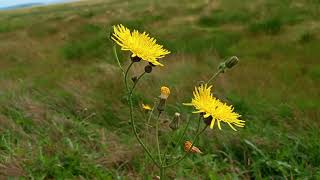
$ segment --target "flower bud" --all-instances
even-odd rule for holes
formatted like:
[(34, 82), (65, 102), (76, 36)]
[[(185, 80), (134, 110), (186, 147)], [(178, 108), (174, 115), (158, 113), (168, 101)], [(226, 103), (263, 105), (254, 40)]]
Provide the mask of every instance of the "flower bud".
[(232, 56), (232, 57), (228, 59), (225, 63), (225, 66), (230, 69), (231, 68), (236, 65), (239, 61), (239, 60), (236, 56)]
[(168, 97), (170, 94), (170, 89), (167, 87), (163, 86), (162, 88), (161, 86), (160, 92), (161, 90), (161, 95), (159, 96), (160, 100), (157, 108), (159, 112), (160, 112), (164, 111), (166, 103), (166, 101)]
[(141, 61), (141, 58), (137, 56), (131, 56), (132, 63), (133, 62), (137, 62)]
[(135, 76), (130, 79), (135, 83), (136, 83), (138, 79), (137, 76)]
[(173, 119), (169, 125), (170, 128), (174, 131), (178, 129), (179, 128), (180, 118), (180, 113), (176, 112)]
[(146, 73), (151, 73), (152, 71), (152, 66), (151, 65), (147, 65), (147, 67), (146, 65), (144, 69)]

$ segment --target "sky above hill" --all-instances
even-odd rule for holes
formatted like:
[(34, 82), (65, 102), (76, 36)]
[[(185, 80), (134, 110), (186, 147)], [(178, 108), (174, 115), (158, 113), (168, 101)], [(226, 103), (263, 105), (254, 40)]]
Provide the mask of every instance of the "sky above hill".
[(12, 6), (25, 4), (30, 3), (43, 3), (45, 4), (54, 3), (66, 1), (71, 1), (69, 0), (0, 0), (0, 8), (2, 8)]

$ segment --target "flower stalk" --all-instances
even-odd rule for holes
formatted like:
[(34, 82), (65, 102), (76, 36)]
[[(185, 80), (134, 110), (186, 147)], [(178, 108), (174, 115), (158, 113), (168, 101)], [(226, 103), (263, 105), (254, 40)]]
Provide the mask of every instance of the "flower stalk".
[(145, 74), (146, 73), (142, 73), (138, 78), (136, 82), (131, 89), (131, 91), (128, 87), (127, 80), (126, 81), (128, 73), (133, 64), (134, 63), (131, 63), (128, 68), (125, 74), (125, 81), (128, 94), (128, 98), (130, 110), (130, 123), (134, 134), (136, 138), (145, 151), (153, 162), (157, 167), (161, 167), (160, 166), (156, 161), (152, 155), (150, 151), (143, 142), (139, 136), (136, 128), (135, 121), (133, 117), (133, 108), (132, 95), (135, 88), (139, 81)]
[(113, 51), (117, 64), (119, 67), (123, 76), (124, 78), (125, 76), (125, 72), (122, 66), (121, 65), (117, 52), (116, 46), (114, 44), (113, 47)]
[(161, 149), (160, 151), (160, 148), (159, 133), (159, 123), (160, 119), (161, 111), (159, 111), (156, 122), (156, 139), (157, 149), (159, 161), (159, 163), (162, 167)]
[[(226, 122), (233, 130), (237, 130), (232, 126), (244, 127), (245, 121), (238, 119), (242, 116), (233, 111), (233, 107), (227, 105), (214, 97), (211, 91), (212, 86), (208, 84), (218, 77), (218, 75), (235, 66), (239, 61), (238, 57), (233, 56), (220, 64), (216, 73), (211, 76), (206, 83), (202, 82), (199, 86), (196, 86), (191, 103), (184, 103), (184, 105), (192, 106), (196, 109), (193, 113), (199, 113), (199, 116), (196, 130), (192, 139), (192, 141), (185, 141), (184, 146), (185, 153), (176, 160), (167, 162), (168, 146), (175, 139), (172, 134), (170, 141), (167, 142), (164, 149), (161, 148), (161, 137), (159, 134), (160, 127), (162, 124), (160, 122), (160, 117), (165, 111), (167, 100), (170, 94), (170, 90), (168, 87), (162, 86), (160, 90), (161, 92), (159, 99), (152, 108), (147, 105), (142, 105), (144, 111), (149, 113), (144, 141), (147, 141), (147, 134), (149, 130), (149, 124), (153, 116), (155, 107), (158, 111), (158, 114), (156, 118), (155, 131), (156, 154), (152, 154), (150, 150), (139, 136), (133, 114), (134, 112), (134, 108), (132, 96), (136, 87), (142, 78), (147, 74), (151, 73), (153, 69), (159, 66), (164, 66), (158, 60), (171, 52), (163, 48), (163, 46), (157, 44), (155, 39), (150, 37), (148, 33), (140, 33), (136, 30), (132, 31), (122, 25), (119, 25), (114, 27), (114, 32), (111, 36), (112, 40), (121, 47), (121, 50), (128, 51), (132, 53), (130, 57), (131, 61), (126, 70), (124, 70), (119, 60), (116, 47), (113, 45), (113, 51), (118, 65), (122, 73), (127, 94), (127, 98), (129, 106), (130, 120), (131, 128), (135, 137), (147, 155), (152, 161), (153, 164), (158, 167), (159, 171), (160, 179), (163, 180), (166, 178), (165, 173), (167, 168), (177, 165), (181, 162), (191, 153), (202, 153), (200, 149), (195, 146), (197, 143), (201, 134), (203, 134), (208, 127), (213, 128), (216, 121), (220, 130), (220, 122)], [(175, 116), (169, 125), (172, 133), (178, 133), (178, 137), (176, 149), (178, 149), (184, 139), (191, 124), (191, 118), (189, 118), (182, 132), (178, 130), (180, 121), (180, 113), (175, 113)], [(147, 62), (148, 64), (144, 67), (144, 71), (138, 76), (131, 78), (134, 85), (130, 86), (128, 80), (129, 72), (135, 63), (142, 63)], [(205, 126), (201, 129), (202, 123)], [(152, 129), (155, 126), (150, 126)]]

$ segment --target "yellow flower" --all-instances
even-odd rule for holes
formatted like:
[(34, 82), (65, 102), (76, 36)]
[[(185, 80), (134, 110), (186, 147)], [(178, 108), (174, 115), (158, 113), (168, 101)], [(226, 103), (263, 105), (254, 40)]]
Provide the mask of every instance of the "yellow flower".
[(127, 50), (132, 52), (132, 57), (138, 56), (140, 58), (153, 64), (154, 65), (158, 65), (163, 66), (162, 64), (157, 61), (160, 57), (161, 58), (170, 53), (168, 50), (164, 49), (162, 45), (157, 44), (155, 39), (148, 36), (150, 35), (145, 32), (141, 33), (139, 33), (136, 29), (132, 32), (121, 24), (113, 27), (114, 29), (114, 32), (111, 38), (119, 45), (121, 46), (121, 50), (127, 51)]
[(191, 103), (184, 103), (184, 105), (193, 106), (197, 111), (192, 112), (195, 113), (203, 113), (203, 117), (205, 118), (209, 118), (211, 122), (210, 123), (210, 128), (212, 129), (216, 120), (217, 120), (219, 129), (221, 129), (220, 121), (227, 123), (232, 129), (236, 131), (236, 129), (232, 126), (234, 125), (240, 127), (244, 127), (245, 123), (245, 121), (238, 119), (242, 116), (237, 113), (232, 110), (234, 110), (232, 106), (228, 106), (228, 105), (224, 103), (212, 96), (211, 90), (212, 86), (208, 86), (207, 84), (195, 88), (195, 91), (193, 92), (194, 98), (193, 98)]
[(195, 113), (203, 113), (205, 118), (209, 117), (211, 115), (210, 113), (216, 102), (211, 93), (211, 90), (212, 86), (209, 86), (208, 88), (207, 84), (203, 85), (199, 86), (201, 87), (196, 87), (194, 93), (193, 91), (194, 98), (193, 98), (191, 103), (184, 103), (184, 105), (190, 106), (194, 106), (197, 111), (192, 112)]
[(160, 98), (165, 99), (167, 99), (170, 94), (170, 89), (168, 87), (164, 86), (162, 86), (160, 90), (161, 92)]
[(147, 104), (143, 104), (142, 102), (142, 108), (147, 111), (151, 111), (153, 109)]

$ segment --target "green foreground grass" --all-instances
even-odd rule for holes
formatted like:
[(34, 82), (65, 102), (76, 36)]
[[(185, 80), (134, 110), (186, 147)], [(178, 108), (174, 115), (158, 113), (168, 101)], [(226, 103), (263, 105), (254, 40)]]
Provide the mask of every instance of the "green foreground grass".
[[(128, 121), (128, 110), (120, 72), (114, 60), (111, 49), (112, 44), (108, 39), (112, 25), (121, 23), (128, 27), (148, 32), (173, 53), (162, 61), (166, 67), (158, 68), (144, 79), (134, 97), (140, 134), (144, 133), (144, 116), (139, 107), (141, 102), (152, 104), (154, 98), (158, 96), (160, 87), (164, 85), (169, 86), (172, 91), (167, 108), (167, 115), (162, 118), (163, 123), (178, 110), (182, 115), (185, 123), (191, 109), (183, 107), (181, 103), (190, 101), (194, 85), (200, 80), (206, 80), (214, 73), (219, 62), (228, 57), (235, 55), (242, 61), (237, 67), (219, 77), (215, 83), (214, 91), (217, 96), (235, 107), (247, 124), (236, 133), (226, 126), (221, 130), (208, 130), (201, 138), (198, 146), (205, 155), (192, 155), (180, 165), (168, 170), (168, 176), (186, 179), (320, 179), (320, 173), (320, 108), (320, 66), (319, 62), (320, 52), (320, 0), (314, 0), (268, 0), (254, 1), (220, 0), (216, 1), (188, 0), (173, 1), (165, 0), (107, 1), (86, 1), (73, 4), (0, 12), (0, 178), (13, 177), (41, 179), (143, 179), (149, 179), (158, 174), (149, 160), (144, 164), (146, 157), (132, 134)], [(165, 123), (161, 127), (161, 138), (163, 146), (171, 134)], [(143, 63), (134, 67), (134, 76), (143, 70)], [(129, 64), (128, 54), (124, 54), (120, 57), (124, 65)], [(192, 137), (194, 126), (189, 131), (188, 138)], [(196, 125), (196, 116), (189, 117), (195, 119), (192, 123)], [(182, 152), (182, 146), (174, 156)]]

